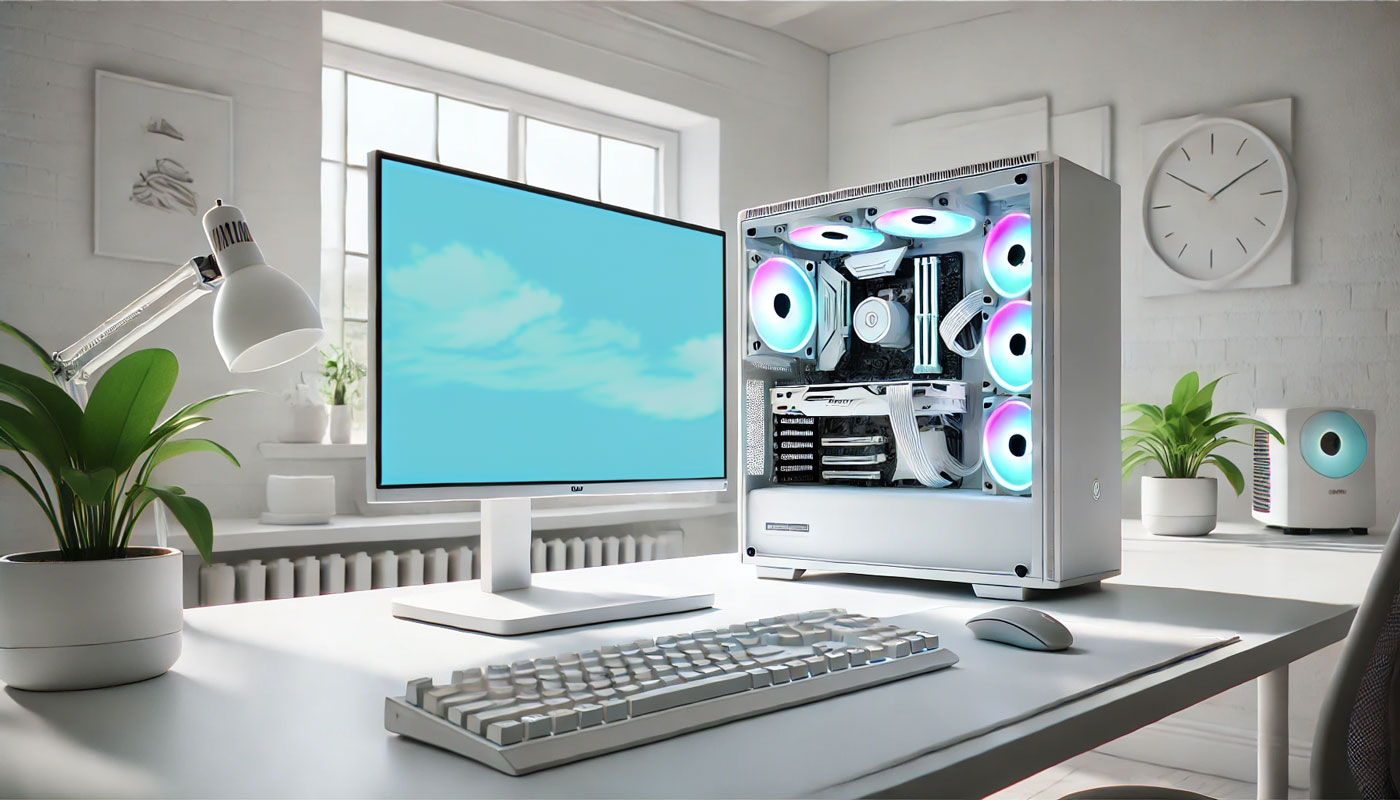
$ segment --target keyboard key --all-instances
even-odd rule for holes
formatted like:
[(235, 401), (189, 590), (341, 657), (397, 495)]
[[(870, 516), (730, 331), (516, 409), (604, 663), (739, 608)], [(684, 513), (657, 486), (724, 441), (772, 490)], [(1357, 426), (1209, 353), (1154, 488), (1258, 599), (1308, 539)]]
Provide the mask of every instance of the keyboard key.
[(552, 734), (553, 722), (546, 714), (532, 714), (522, 717), (520, 721), (525, 727), (524, 739), (528, 740), (547, 736)]
[(486, 729), (485, 738), (499, 745), (508, 745), (517, 743), (523, 740), (524, 736), (525, 726), (518, 721), (510, 720), (508, 721), (494, 722)]
[(422, 707), (424, 700), (424, 695), (433, 688), (433, 683), (431, 678), (418, 678), (409, 681), (406, 687), (405, 696), (408, 702), (415, 706)]
[(552, 729), (554, 734), (566, 733), (578, 729), (579, 725), (579, 713), (577, 709), (570, 708), (566, 709), (559, 709), (549, 712), (549, 716), (552, 722)]
[(604, 720), (604, 712), (600, 705), (593, 703), (584, 703), (575, 707), (579, 714), (579, 728), (588, 728), (601, 724)]
[(628, 702), (620, 698), (613, 698), (602, 701), (599, 705), (602, 707), (605, 722), (618, 722), (628, 717)]
[(734, 674), (721, 674), (682, 684), (637, 693), (628, 698), (629, 711), (633, 717), (748, 690), (752, 687), (750, 676), (744, 673)]
[(467, 729), (480, 735), (492, 722), (511, 720), (515, 720), (544, 708), (542, 704), (533, 702), (480, 711), (467, 716)]
[(766, 668), (754, 668), (747, 670), (743, 673), (750, 677), (752, 688), (762, 688), (772, 685), (772, 677)]

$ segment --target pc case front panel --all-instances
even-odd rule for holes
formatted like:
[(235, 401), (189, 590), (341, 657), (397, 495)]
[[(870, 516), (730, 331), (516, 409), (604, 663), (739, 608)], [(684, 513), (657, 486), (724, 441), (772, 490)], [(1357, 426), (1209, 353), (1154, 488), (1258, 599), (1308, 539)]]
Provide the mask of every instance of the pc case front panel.
[[(1060, 574), (1051, 530), (1053, 461), (1057, 443), (1047, 434), (1046, 416), (1054, 412), (1056, 373), (1045, 366), (1053, 362), (1055, 283), (1052, 195), (1054, 168), (1025, 158), (986, 169), (964, 170), (920, 184), (905, 182), (820, 196), (817, 203), (795, 201), (740, 217), (741, 233), (768, 233), (803, 217), (832, 217), (896, 194), (914, 192), (929, 196), (951, 189), (996, 198), (1010, 191), (1023, 193), (1025, 209), (1031, 216), (1032, 252), (1045, 255), (1032, 261), (1034, 269), (1029, 295), (1036, 354), (1032, 364), (1031, 423), (1032, 479), (1028, 496), (984, 494), (980, 491), (877, 486), (775, 485), (774, 423), (768, 390), (783, 378), (746, 360), (743, 365), (745, 423), (741, 434), (746, 490), (740, 502), (745, 560), (755, 564), (932, 577), (973, 582), (1033, 586), (1075, 582), (1079, 576)], [(965, 359), (968, 405), (963, 428), (980, 432), (983, 372)], [(982, 286), (980, 249), (962, 241), (963, 265), (966, 290)], [(741, 292), (739, 340), (748, 348), (749, 292)], [(966, 458), (978, 455), (980, 436), (963, 436)], [(754, 237), (741, 236), (740, 258), (750, 257)], [(803, 258), (821, 258), (823, 254), (799, 249), (787, 251)]]

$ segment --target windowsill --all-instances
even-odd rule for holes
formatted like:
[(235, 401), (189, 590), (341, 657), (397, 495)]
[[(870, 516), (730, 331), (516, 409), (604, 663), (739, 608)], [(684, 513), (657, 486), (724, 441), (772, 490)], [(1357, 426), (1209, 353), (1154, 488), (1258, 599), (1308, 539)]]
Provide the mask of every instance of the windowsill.
[(325, 460), (330, 459), (361, 460), (366, 457), (366, 444), (362, 442), (341, 444), (321, 443), (303, 443), (263, 442), (258, 445), (259, 453), (265, 458), (272, 460)]
[[(214, 560), (222, 562), (227, 554), (242, 551), (277, 548), (451, 539), (476, 536), (480, 533), (480, 511), (437, 514), (413, 514), (376, 516), (336, 515), (326, 525), (263, 525), (255, 518), (227, 518), (214, 520)], [(532, 509), (532, 529), (534, 533), (638, 522), (669, 521), (732, 514), (737, 510), (733, 504), (716, 502), (714, 496), (677, 496), (660, 501), (611, 503), (604, 505)], [(169, 546), (194, 554), (195, 549), (183, 530), (171, 520)], [(154, 543), (153, 523), (143, 520), (133, 540), (142, 545)]]

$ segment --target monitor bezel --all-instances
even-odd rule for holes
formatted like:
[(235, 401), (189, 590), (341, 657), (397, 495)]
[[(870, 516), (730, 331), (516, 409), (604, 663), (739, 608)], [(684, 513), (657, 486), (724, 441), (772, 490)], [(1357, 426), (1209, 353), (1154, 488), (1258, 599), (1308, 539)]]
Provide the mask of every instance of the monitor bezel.
[[(497, 177), (403, 155), (374, 150), (367, 155), (369, 223), (369, 307), (367, 333), (367, 366), (370, 385), (366, 393), (367, 411), (366, 485), (370, 502), (453, 500), (680, 493), (725, 491), (728, 487), (731, 455), (729, 402), (732, 388), (729, 318), (729, 266), (727, 236), (725, 231), (561, 193)], [(609, 481), (386, 484), (381, 483), (380, 418), (379, 393), (382, 385), (379, 360), (380, 341), (378, 321), (382, 306), (379, 279), (381, 260), (379, 245), (381, 217), (379, 185), (382, 165), (386, 160), (438, 171), (670, 225), (720, 236), (721, 261), (723, 366), (723, 452), (721, 476), (686, 479), (636, 479)]]

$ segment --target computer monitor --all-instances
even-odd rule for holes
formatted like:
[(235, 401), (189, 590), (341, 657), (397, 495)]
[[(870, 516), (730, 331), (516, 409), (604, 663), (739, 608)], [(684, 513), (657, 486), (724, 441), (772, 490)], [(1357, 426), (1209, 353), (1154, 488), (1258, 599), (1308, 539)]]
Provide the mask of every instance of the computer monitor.
[(580, 592), (565, 588), (555, 573), (530, 579), (531, 497), (723, 491), (728, 483), (725, 237), (724, 232), (377, 150), (370, 154), (369, 366), (367, 485), (370, 502), (481, 500), (481, 587), (459, 587), (395, 605), (399, 616), (494, 633), (510, 634), (709, 606), (712, 594), (668, 591)]

